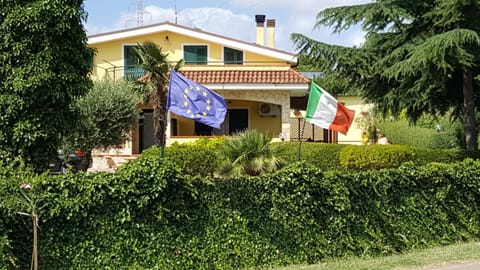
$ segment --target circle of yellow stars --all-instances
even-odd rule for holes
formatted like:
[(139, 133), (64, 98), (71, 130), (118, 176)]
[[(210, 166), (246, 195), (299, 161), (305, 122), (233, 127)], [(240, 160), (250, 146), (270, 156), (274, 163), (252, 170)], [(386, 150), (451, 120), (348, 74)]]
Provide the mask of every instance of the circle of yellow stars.
[[(192, 85), (188, 85), (190, 86), (184, 90), (184, 101), (183, 105), (186, 109), (187, 114), (189, 114), (192, 118), (194, 117), (198, 117), (207, 116), (209, 110), (210, 112), (211, 108), (211, 101), (206, 90), (204, 89), (202, 90), (200, 86), (193, 87)], [(201, 96), (205, 98), (205, 104), (206, 102), (205, 111), (202, 111), (204, 112), (194, 114), (190, 108), (189, 98), (188, 97), (188, 93), (194, 90), (200, 93), (196, 93), (196, 95), (201, 94)]]

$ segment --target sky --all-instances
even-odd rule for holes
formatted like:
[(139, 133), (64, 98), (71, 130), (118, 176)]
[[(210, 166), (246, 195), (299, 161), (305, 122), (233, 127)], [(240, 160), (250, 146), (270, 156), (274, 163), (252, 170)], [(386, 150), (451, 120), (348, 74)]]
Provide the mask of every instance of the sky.
[(275, 34), (275, 47), (279, 49), (294, 52), (295, 48), (290, 41), (290, 34), (295, 33), (300, 33), (322, 42), (346, 46), (359, 46), (363, 41), (363, 33), (359, 27), (353, 27), (349, 30), (340, 34), (332, 34), (332, 29), (323, 27), (314, 29), (317, 13), (323, 9), (331, 7), (366, 3), (372, 0), (216, 0), (105, 0), (85, 0), (85, 9), (89, 15), (85, 26), (89, 35), (124, 29), (137, 26), (137, 6), (140, 1), (144, 10), (143, 25), (168, 21), (175, 23), (175, 18), (179, 25), (199, 28), (205, 31), (238, 39), (248, 42), (255, 42), (256, 36), (255, 14), (261, 14), (266, 15), (266, 19), (275, 19), (276, 23)]

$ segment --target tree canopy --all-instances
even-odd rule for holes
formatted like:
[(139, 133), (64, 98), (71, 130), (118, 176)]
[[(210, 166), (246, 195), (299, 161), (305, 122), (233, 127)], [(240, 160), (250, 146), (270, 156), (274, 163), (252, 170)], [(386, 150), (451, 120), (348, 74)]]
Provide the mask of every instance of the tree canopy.
[(480, 2), (475, 0), (379, 0), (366, 4), (329, 8), (318, 13), (315, 28), (324, 25), (332, 27), (334, 33), (339, 33), (353, 26), (360, 25), (365, 32), (365, 43), (358, 47), (347, 47), (323, 43), (300, 34), (295, 34), (291, 36), (306, 64), (315, 66), (323, 71), (329, 76), (344, 78), (354, 87), (358, 88), (365, 101), (374, 103), (380, 112), (397, 115), (406, 110), (408, 117), (414, 121), (424, 114), (442, 115), (453, 111), (453, 116), (464, 120), (466, 147), (470, 150), (477, 150), (477, 133), (475, 121), (475, 110), (478, 105), (477, 93), (479, 89), (478, 82), (475, 78), (480, 74)]
[(91, 87), (91, 82), (87, 75), (91, 69), (93, 61), (93, 51), (86, 47), (86, 35), (82, 22), (87, 18), (83, 6), (83, 0), (52, 0), (48, 1), (34, 0), (0, 0), (0, 90), (0, 159), (9, 161), (19, 158), (39, 169), (48, 167), (48, 160), (54, 155), (63, 135), (75, 124), (78, 115), (70, 105), (75, 97), (83, 95)]
[(84, 151), (89, 151), (93, 149), (106, 149), (110, 147), (119, 147), (128, 137), (130, 131), (134, 128), (137, 123), (140, 110), (137, 105), (142, 101), (140, 95), (134, 91), (134, 86), (132, 82), (121, 80), (116, 81), (104, 80), (94, 81), (92, 89), (85, 95), (75, 100), (74, 106), (80, 113), (81, 117), (76, 127), (69, 132), (66, 136), (63, 144), (64, 150), (75, 150), (80, 149)]

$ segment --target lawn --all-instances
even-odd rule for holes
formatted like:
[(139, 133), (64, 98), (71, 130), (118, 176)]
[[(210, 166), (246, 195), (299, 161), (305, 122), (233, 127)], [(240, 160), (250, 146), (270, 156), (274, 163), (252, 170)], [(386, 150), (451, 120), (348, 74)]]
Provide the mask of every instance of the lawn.
[(285, 267), (271, 268), (277, 270), (312, 270), (316, 269), (323, 270), (384, 270), (393, 269), (397, 270), (404, 269), (422, 269), (427, 266), (434, 266), (448, 263), (480, 260), (480, 242), (471, 242), (469, 243), (462, 243), (426, 249), (413, 250), (407, 253), (389, 256), (372, 258), (356, 258), (336, 259), (313, 265), (298, 265)]

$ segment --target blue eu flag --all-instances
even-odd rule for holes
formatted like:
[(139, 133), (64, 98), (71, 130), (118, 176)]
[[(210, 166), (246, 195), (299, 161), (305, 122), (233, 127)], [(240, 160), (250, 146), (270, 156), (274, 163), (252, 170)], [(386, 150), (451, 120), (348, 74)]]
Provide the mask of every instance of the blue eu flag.
[(224, 98), (207, 88), (186, 78), (182, 75), (171, 70), (170, 75), (169, 87), (168, 92), (167, 109), (176, 114), (184, 117), (192, 119), (197, 122), (219, 129), (224, 120), (226, 114), (227, 108)]

